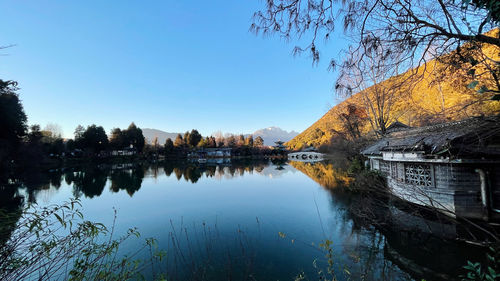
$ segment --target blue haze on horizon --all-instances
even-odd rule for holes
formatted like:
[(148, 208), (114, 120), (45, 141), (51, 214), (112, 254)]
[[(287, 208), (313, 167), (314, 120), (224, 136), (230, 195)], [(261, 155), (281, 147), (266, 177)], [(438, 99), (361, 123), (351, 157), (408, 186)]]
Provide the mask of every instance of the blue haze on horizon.
[(320, 48), (322, 60), (314, 67), (309, 56), (292, 57), (291, 51), (297, 42), (286, 42), (277, 36), (262, 37), (249, 32), (253, 13), (264, 6), (266, 2), (256, 0), (230, 1), (151, 1), (147, 4), (143, 1), (9, 1), (0, 2), (1, 46), (16, 45), (0, 51), (0, 79), (19, 81), (20, 95), (30, 124), (39, 124), (43, 127), (50, 122), (61, 125), (65, 137), (73, 137), (73, 131), (78, 124), (86, 126), (92, 124), (102, 125), (108, 134), (113, 127), (125, 128), (133, 121), (141, 128), (153, 128), (171, 132), (182, 132), (196, 128), (205, 136), (217, 131), (236, 133), (251, 133), (258, 129), (273, 126), (301, 132), (321, 117), (336, 100), (333, 89), (335, 74), (327, 71), (329, 59), (338, 55), (347, 42), (339, 36)]

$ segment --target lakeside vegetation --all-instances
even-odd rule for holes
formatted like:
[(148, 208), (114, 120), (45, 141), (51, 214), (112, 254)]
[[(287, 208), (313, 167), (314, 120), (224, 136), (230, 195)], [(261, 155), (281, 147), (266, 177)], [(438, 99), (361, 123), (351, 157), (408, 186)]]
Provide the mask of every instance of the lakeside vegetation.
[[(192, 225), (187, 221), (180, 225), (170, 223), (167, 241), (169, 245), (160, 247), (155, 240), (136, 236), (142, 229), (132, 230), (124, 236), (121, 232), (113, 234), (113, 226), (81, 220), (78, 209), (83, 208), (80, 203), (87, 199), (100, 197), (107, 186), (113, 192), (125, 192), (131, 196), (136, 196), (147, 178), (173, 177), (182, 182), (196, 183), (210, 177), (239, 178), (257, 173), (275, 171), (286, 163), (277, 161), (273, 166), (269, 161), (242, 160), (229, 165), (201, 166), (188, 162), (122, 165), (113, 168), (109, 165), (48, 173), (52, 177), (39, 184), (61, 188), (61, 184), (72, 186), (73, 194), (79, 198), (72, 204), (53, 205), (44, 209), (35, 205), (35, 209), (25, 208), (13, 193), (12, 197), (3, 193), (4, 206), (11, 205), (10, 209), (0, 213), (1, 228), (0, 237), (13, 237), (0, 240), (5, 246), (0, 249), (7, 250), (17, 247), (28, 247), (30, 239), (18, 241), (19, 235), (40, 236), (36, 243), (45, 241), (46, 247), (33, 247), (34, 257), (48, 253), (57, 253), (72, 245), (74, 249), (54, 260), (47, 259), (43, 255), (38, 263), (22, 263), (32, 257), (17, 251), (9, 251), (0, 264), (4, 276), (28, 276), (19, 274), (36, 274), (37, 265), (45, 265), (46, 280), (69, 276), (75, 280), (90, 280), (97, 276), (102, 280), (141, 280), (141, 274), (150, 281), (156, 276), (160, 280), (233, 280), (238, 276), (244, 279), (259, 276), (256, 262), (257, 254), (271, 237), (255, 236), (266, 228), (266, 221), (259, 217), (254, 221), (256, 225), (232, 226), (234, 231), (227, 232), (227, 224), (223, 229), (221, 223)], [(342, 181), (344, 174), (333, 163), (291, 163), (297, 168), (322, 185), (334, 201), (341, 203), (341, 227), (351, 227), (353, 239), (361, 239), (362, 233), (372, 233), (369, 237), (374, 248), (350, 250), (341, 242), (329, 236), (320, 241), (308, 241), (292, 232), (281, 231), (273, 233), (279, 243), (293, 247), (307, 246), (317, 252), (317, 259), (312, 259), (301, 268), (288, 268), (289, 272), (301, 280), (324, 280), (358, 278), (370, 276), (377, 279), (379, 272), (375, 255), (388, 255), (389, 260), (412, 274), (413, 278), (424, 277), (428, 280), (440, 280), (461, 279), (458, 275), (477, 274), (472, 276), (495, 276), (499, 266), (497, 252), (488, 252), (492, 259), (475, 252), (466, 256), (471, 262), (468, 266), (464, 256), (437, 262), (454, 251), (443, 249), (441, 254), (433, 253), (443, 242), (432, 233), (416, 231), (415, 227), (430, 227), (432, 223), (422, 225), (420, 220), (427, 218), (413, 209), (407, 210), (414, 224), (403, 224), (397, 220), (406, 219), (395, 211), (380, 194), (370, 193), (366, 183), (358, 183), (360, 188), (353, 192), (354, 185)], [(51, 234), (54, 229), (67, 230), (70, 226), (70, 220), (79, 239), (64, 236), (64, 231)], [(31, 183), (33, 190), (30, 194), (34, 195), (40, 186), (28, 179), (9, 181), (21, 185)], [(348, 267), (343, 259), (344, 251), (350, 254), (355, 262)], [(129, 255), (123, 259), (113, 259), (114, 253), (118, 251)], [(387, 266), (384, 271), (385, 276), (396, 276), (394, 270)], [(132, 240), (142, 248), (122, 248)], [(57, 269), (59, 265), (70, 262), (61, 276)], [(410, 252), (407, 247), (421, 247), (426, 244), (425, 250), (419, 252), (412, 248)], [(333, 180), (326, 178), (332, 172), (341, 176)], [(436, 261), (429, 265), (424, 262), (431, 257)], [(18, 261), (18, 267), (12, 268), (12, 260)], [(365, 178), (373, 184), (377, 178)], [(448, 223), (447, 217), (440, 217), (443, 223)], [(447, 245), (460, 242), (449, 240)], [(445, 270), (440, 267), (444, 262), (447, 266)], [(404, 264), (408, 259), (416, 263)], [(494, 274), (486, 272), (490, 266)], [(33, 198), (26, 198), (33, 203), (37, 201)], [(34, 223), (31, 233), (28, 228)], [(372, 234), (374, 226), (378, 231)], [(467, 270), (459, 268), (467, 265)]]
[(276, 151), (264, 145), (262, 137), (258, 136), (254, 139), (252, 135), (246, 136), (242, 135), (212, 136), (203, 137), (196, 129), (178, 135), (174, 140), (167, 138), (164, 144), (159, 144), (157, 138), (147, 143), (141, 129), (132, 122), (127, 129), (113, 128), (109, 136), (103, 127), (93, 124), (86, 127), (78, 125), (74, 132), (74, 139), (64, 139), (59, 126), (55, 124), (49, 124), (42, 129), (38, 124), (28, 126), (27, 119), (19, 94), (18, 82), (0, 80), (0, 138), (0, 167), (9, 168), (15, 168), (45, 166), (50, 167), (62, 164), (61, 160), (84, 160), (133, 157), (142, 159), (163, 157), (176, 158), (185, 158), (190, 151), (207, 148), (232, 148), (232, 156), (254, 156), (259, 157), (277, 155)]
[[(493, 94), (478, 92), (479, 83), (485, 87), (494, 88), (498, 74), (498, 67), (493, 61), (500, 60), (500, 47), (489, 44), (482, 44), (478, 48), (461, 55), (482, 60), (484, 56), (491, 58), (490, 65), (484, 65), (472, 62), (450, 65), (450, 57), (457, 56), (456, 50), (451, 54), (428, 61), (416, 68), (396, 76), (388, 76), (385, 72), (372, 79), (366, 88), (356, 93), (339, 93), (339, 97), (346, 99), (333, 107), (317, 121), (293, 139), (285, 144), (293, 149), (313, 145), (317, 147), (330, 145), (337, 139), (377, 138), (385, 134), (388, 127), (395, 122), (401, 122), (409, 126), (418, 127), (438, 123), (460, 120), (470, 116), (487, 115), (495, 115), (500, 113), (500, 101), (491, 99)], [(500, 29), (497, 28), (487, 33), (493, 37), (500, 37)], [(360, 71), (355, 75), (361, 75)]]
[[(329, 111), (318, 121), (287, 144), (293, 150), (315, 145), (321, 152), (334, 153), (346, 160), (345, 167), (339, 168), (332, 164), (290, 163), (293, 167), (311, 178), (328, 192), (328, 200), (339, 202), (337, 218), (342, 221), (336, 228), (345, 228), (354, 239), (369, 241), (371, 247), (350, 253), (358, 272), (354, 272), (335, 256), (342, 241), (329, 240), (322, 229), (324, 240), (312, 245), (281, 231), (274, 234), (291, 245), (301, 244), (319, 251), (323, 258), (311, 260), (316, 276), (303, 273), (300, 268), (286, 268), (287, 273), (298, 271), (295, 280), (318, 280), (399, 278), (390, 271), (395, 268), (409, 279), (426, 277), (430, 279), (495, 280), (500, 278), (499, 236), (494, 225), (491, 230), (475, 222), (441, 216), (432, 209), (428, 212), (415, 211), (412, 205), (394, 203), (380, 174), (366, 170), (358, 151), (367, 143), (388, 133), (391, 124), (398, 122), (411, 126), (420, 126), (461, 119), (474, 115), (495, 115), (500, 113), (500, 9), (497, 1), (439, 1), (439, 5), (426, 1), (339, 1), (345, 30), (350, 31), (356, 45), (345, 50), (343, 63), (332, 60), (330, 66), (340, 68), (334, 88), (343, 101)], [(253, 240), (239, 225), (232, 236), (221, 235), (217, 225), (188, 228), (182, 222), (178, 230), (171, 221), (167, 239), (168, 253), (158, 250), (155, 238), (147, 238), (141, 248), (134, 248), (131, 254), (119, 252), (120, 246), (131, 238), (141, 236), (133, 227), (117, 240), (114, 236), (115, 226), (87, 221), (80, 209), (80, 199), (38, 209), (34, 194), (42, 189), (57, 190), (64, 182), (76, 198), (95, 199), (102, 196), (108, 186), (110, 193), (124, 192), (135, 199), (147, 175), (157, 179), (159, 173), (190, 184), (200, 183), (202, 178), (218, 178), (248, 175), (261, 172), (270, 165), (268, 160), (247, 165), (235, 161), (229, 165), (178, 161), (197, 149), (230, 148), (233, 156), (258, 158), (282, 153), (265, 146), (261, 137), (239, 135), (202, 136), (195, 128), (159, 144), (157, 139), (147, 141), (139, 127), (132, 123), (126, 129), (115, 128), (108, 134), (103, 127), (95, 124), (76, 127), (73, 139), (64, 139), (57, 124), (49, 124), (43, 128), (35, 123), (30, 125), (19, 95), (20, 87), (16, 81), (0, 80), (0, 201), (0, 279), (13, 280), (33, 279), (106, 280), (155, 279), (162, 280), (211, 280), (219, 278), (256, 280), (253, 269), (257, 259), (251, 244), (266, 241), (261, 235), (261, 223), (255, 215), (259, 236)], [(321, 57), (315, 40), (324, 35), (326, 40), (334, 30), (334, 4), (330, 1), (305, 1), (266, 1), (263, 11), (256, 12), (251, 30), (257, 33), (277, 34), (287, 39), (313, 34), (312, 42), (303, 48), (295, 47), (294, 54), (309, 51), (314, 63)], [(485, 256), (467, 253), (454, 260), (457, 251), (443, 247), (444, 242), (458, 244), (461, 250), (479, 241), (493, 245)], [(30, 180), (34, 175), (26, 168), (61, 167), (43, 175), (43, 183)], [(256, 199), (260, 208), (277, 203), (282, 197)], [(113, 159), (132, 161), (117, 167), (96, 164)], [(232, 203), (228, 211), (240, 212), (246, 206)], [(149, 169), (141, 160), (154, 160), (156, 167)], [(204, 193), (196, 204), (203, 205), (211, 193)], [(305, 208), (300, 214), (284, 218), (294, 221), (306, 214)], [(92, 162), (74, 169), (66, 165), (71, 163)], [(284, 163), (278, 160), (272, 171), (282, 171)], [(227, 199), (221, 193), (211, 189), (221, 202)], [(377, 264), (376, 255), (384, 255), (383, 264)], [(314, 197), (318, 217), (323, 229), (319, 208)], [(437, 228), (445, 238), (437, 242)], [(196, 197), (195, 190), (184, 191), (192, 197)], [(195, 240), (190, 231), (202, 233)], [(256, 189), (250, 189), (246, 195), (246, 201)], [(4, 175), (5, 170), (15, 170), (15, 174)], [(303, 197), (290, 204), (304, 203)], [(260, 247), (269, 250), (272, 242)], [(158, 202), (149, 197), (146, 204)], [(451, 260), (449, 268), (441, 265)], [(497, 27), (487, 33), (484, 28)], [(19, 195), (21, 186), (26, 194)]]

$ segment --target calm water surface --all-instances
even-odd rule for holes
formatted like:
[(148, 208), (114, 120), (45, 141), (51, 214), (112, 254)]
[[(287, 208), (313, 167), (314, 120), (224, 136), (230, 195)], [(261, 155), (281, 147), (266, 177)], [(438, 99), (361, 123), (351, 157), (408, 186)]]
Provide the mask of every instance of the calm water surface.
[[(125, 233), (129, 227), (137, 227), (143, 237), (156, 237), (160, 248), (167, 251), (170, 279), (197, 279), (201, 277), (212, 280), (292, 280), (303, 271), (310, 280), (319, 280), (318, 270), (325, 269), (324, 251), (318, 250), (318, 244), (329, 238), (333, 243), (336, 277), (341, 280), (411, 280), (423, 277), (429, 280), (456, 277), (460, 267), (472, 250), (428, 236), (416, 235), (409, 231), (387, 228), (381, 231), (353, 215), (349, 209), (356, 200), (352, 195), (335, 192), (339, 185), (348, 180), (344, 172), (331, 163), (273, 163), (269, 161), (247, 162), (232, 162), (199, 164), (191, 163), (176, 163), (101, 165), (76, 169), (68, 169), (29, 175), (17, 194), (25, 197), (24, 202), (36, 202), (41, 205), (59, 204), (73, 197), (80, 198), (85, 219), (112, 225), (115, 208), (117, 213), (115, 234)], [(124, 245), (123, 252), (132, 251), (143, 244), (143, 240), (128, 240)], [(380, 210), (383, 216), (399, 213), (405, 215), (402, 210)]]

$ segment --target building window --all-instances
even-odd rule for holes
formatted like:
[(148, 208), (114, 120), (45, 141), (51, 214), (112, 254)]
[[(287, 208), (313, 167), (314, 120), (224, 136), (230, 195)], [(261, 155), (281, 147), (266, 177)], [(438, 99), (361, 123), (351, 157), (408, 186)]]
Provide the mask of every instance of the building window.
[(397, 174), (398, 176), (397, 169), (397, 163), (395, 162), (391, 162), (391, 176), (393, 179), (397, 179)]
[(385, 175), (389, 175), (390, 173), (390, 163), (387, 161), (383, 161), (383, 159), (380, 163), (380, 171)]
[(431, 187), (433, 186), (432, 181), (432, 175), (430, 165), (420, 164), (405, 164), (405, 182), (409, 184), (420, 186)]

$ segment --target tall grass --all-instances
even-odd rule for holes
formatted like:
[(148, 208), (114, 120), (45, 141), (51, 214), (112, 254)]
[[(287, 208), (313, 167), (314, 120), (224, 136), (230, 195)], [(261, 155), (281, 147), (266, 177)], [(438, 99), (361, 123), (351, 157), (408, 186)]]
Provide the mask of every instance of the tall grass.
[[(13, 217), (11, 213), (1, 212), (0, 219), (3, 223), (12, 223), (12, 219), (17, 220), (15, 229), (10, 236), (0, 248), (0, 280), (119, 280), (140, 279), (142, 270), (154, 260), (162, 260), (164, 253), (156, 249), (155, 239), (145, 239), (143, 246), (126, 256), (119, 255), (120, 246), (126, 240), (141, 237), (136, 229), (130, 229), (123, 235), (118, 238), (114, 238), (114, 222), (110, 229), (100, 223), (91, 222), (84, 219), (80, 209), (81, 205), (78, 199), (73, 199), (63, 204), (41, 207), (34, 205), (24, 208), (20, 217)], [(147, 262), (134, 259), (145, 250), (149, 250), (150, 258)]]

